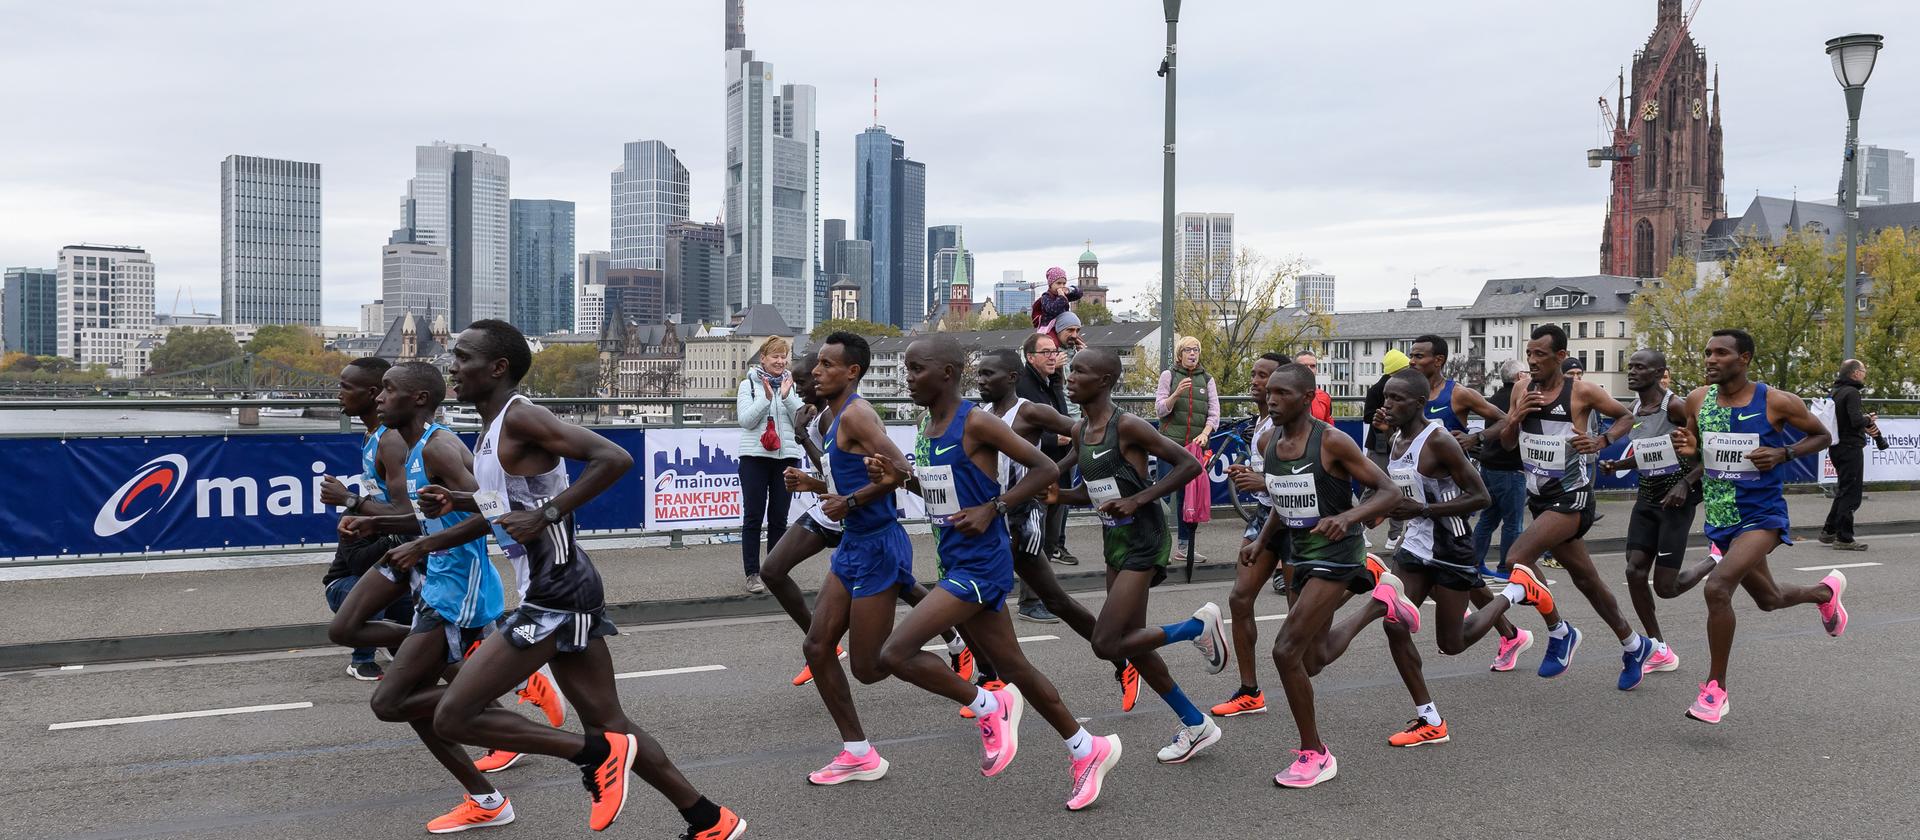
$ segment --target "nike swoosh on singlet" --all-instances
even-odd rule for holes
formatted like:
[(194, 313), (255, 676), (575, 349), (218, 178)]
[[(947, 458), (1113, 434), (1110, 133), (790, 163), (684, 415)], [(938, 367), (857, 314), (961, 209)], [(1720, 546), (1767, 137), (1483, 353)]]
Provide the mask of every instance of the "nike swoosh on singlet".
[(1298, 474), (1307, 469), (1311, 468), (1312, 464), (1305, 464), (1292, 469), (1292, 474)]
[(1440, 413), (1444, 410), (1444, 407), (1429, 407), (1427, 411), (1431, 414), (1436, 415)]
[(1738, 415), (1738, 421), (1744, 421), (1749, 420), (1760, 416), (1760, 413), (1753, 413), (1751, 414)]
[(1105, 449), (1092, 449), (1090, 455), (1091, 459), (1098, 459), (1102, 458), (1114, 450), (1110, 448)]
[(948, 451), (950, 451), (958, 445), (950, 445), (945, 448), (935, 447), (934, 452), (935, 456), (942, 455)]

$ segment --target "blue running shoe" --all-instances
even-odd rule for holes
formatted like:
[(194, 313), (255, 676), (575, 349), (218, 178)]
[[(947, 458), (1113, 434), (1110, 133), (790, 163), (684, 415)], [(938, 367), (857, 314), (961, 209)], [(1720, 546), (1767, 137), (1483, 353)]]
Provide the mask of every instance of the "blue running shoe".
[(1645, 665), (1656, 650), (1656, 645), (1643, 636), (1638, 649), (1634, 652), (1622, 652), (1623, 670), (1617, 683), (1620, 691), (1631, 691), (1641, 683), (1645, 673)]
[(1567, 671), (1572, 657), (1581, 642), (1582, 634), (1578, 629), (1569, 625), (1569, 634), (1564, 638), (1554, 638), (1549, 634), (1546, 653), (1538, 670), (1538, 676), (1545, 678), (1558, 677)]

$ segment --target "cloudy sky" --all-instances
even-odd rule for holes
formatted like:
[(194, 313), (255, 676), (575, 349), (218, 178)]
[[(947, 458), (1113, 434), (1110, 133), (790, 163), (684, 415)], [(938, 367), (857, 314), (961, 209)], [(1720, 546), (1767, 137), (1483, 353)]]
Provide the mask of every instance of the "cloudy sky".
[[(379, 253), (413, 162), (413, 146), (438, 139), (491, 145), (511, 158), (514, 197), (575, 200), (581, 251), (608, 246), (608, 176), (626, 140), (663, 139), (692, 170), (695, 218), (718, 217), (724, 98), (721, 0), (366, 2), (0, 0), (8, 40), (0, 64), (0, 265), (53, 265), (58, 247), (81, 241), (144, 245), (154, 256), (161, 310), (183, 289), (200, 311), (219, 311), (218, 161), (233, 152), (323, 163), (325, 320), (348, 325), (379, 290)], [(1656, 0), (1609, 4), (1476, 0), (1301, 4), (1243, 0), (1186, 0), (1181, 29), (1179, 209), (1237, 213), (1242, 244), (1338, 275), (1340, 309), (1399, 306), (1416, 277), (1428, 304), (1466, 302), (1489, 277), (1593, 273), (1607, 188), (1606, 169), (1587, 169), (1583, 151), (1606, 141), (1594, 105), (1653, 28)], [(1090, 238), (1125, 310), (1158, 284), (1162, 82), (1155, 76), (1165, 25), (1153, 0), (974, 0), (748, 0), (747, 44), (776, 67), (777, 80), (818, 87), (823, 217), (851, 216), (853, 137), (872, 121), (872, 80), (880, 78), (879, 120), (928, 166), (928, 223), (963, 223), (987, 282), (1014, 268), (1037, 280), (1048, 265), (1070, 264)], [(1920, 21), (1903, 0), (1706, 0), (1692, 29), (1722, 73), (1728, 203), (1739, 214), (1755, 193), (1831, 198), (1844, 134), (1844, 106), (1821, 42), (1845, 31), (1879, 31), (1889, 40), (1867, 95), (1862, 141), (1920, 152), (1920, 109), (1900, 106), (1920, 94)]]

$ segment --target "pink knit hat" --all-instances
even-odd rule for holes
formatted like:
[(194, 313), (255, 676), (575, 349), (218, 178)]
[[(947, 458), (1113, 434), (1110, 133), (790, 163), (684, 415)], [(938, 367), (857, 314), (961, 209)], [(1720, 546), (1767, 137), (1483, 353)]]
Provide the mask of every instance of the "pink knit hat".
[(1050, 283), (1056, 280), (1067, 280), (1067, 274), (1062, 267), (1055, 266), (1048, 269), (1046, 273), (1046, 280)]

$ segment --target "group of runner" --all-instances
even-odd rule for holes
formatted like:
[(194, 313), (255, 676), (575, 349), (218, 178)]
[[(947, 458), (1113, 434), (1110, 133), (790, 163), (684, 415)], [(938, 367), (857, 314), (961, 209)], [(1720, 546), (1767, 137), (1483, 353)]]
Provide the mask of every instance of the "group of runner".
[[(1290, 604), (1271, 653), (1301, 740), (1275, 784), (1304, 789), (1335, 777), (1338, 765), (1317, 727), (1312, 680), (1376, 620), (1416, 710), (1410, 724), (1387, 739), (1396, 748), (1446, 743), (1451, 737), (1424, 680), (1415, 642), (1427, 598), (1440, 653), (1456, 656), (1494, 632), (1493, 671), (1510, 671), (1535, 638), (1505, 618), (1513, 606), (1534, 607), (1548, 634), (1540, 677), (1565, 674), (1583, 638), (1560, 614), (1537, 561), (1550, 551), (1622, 644), (1621, 691), (1679, 663), (1654, 620), (1654, 597), (1671, 598), (1705, 582), (1711, 667), (1688, 716), (1716, 724), (1726, 715), (1733, 590), (1744, 587), (1763, 610), (1815, 603), (1829, 635), (1845, 632), (1844, 576), (1836, 570), (1814, 586), (1778, 586), (1765, 564), (1772, 547), (1790, 541), (1781, 465), (1827, 446), (1827, 433), (1797, 397), (1748, 380), (1753, 340), (1740, 330), (1717, 331), (1705, 349), (1706, 385), (1683, 398), (1663, 390), (1664, 357), (1636, 352), (1628, 369), (1634, 407), (1562, 373), (1567, 335), (1549, 324), (1534, 330), (1525, 352), (1531, 375), (1509, 413), (1443, 376), (1448, 345), (1436, 335), (1416, 338), (1373, 423), (1393, 434), (1384, 469), (1347, 435), (1310, 414), (1316, 388), (1311, 370), (1275, 355), (1253, 364), (1253, 393), (1263, 404), (1249, 463), (1227, 471), (1234, 486), (1256, 496), (1261, 512), (1245, 534), (1231, 598), (1232, 641), (1213, 602), (1173, 625), (1148, 625), (1149, 591), (1166, 577), (1173, 541), (1163, 500), (1202, 473), (1195, 457), (1113, 403), (1122, 360), (1101, 347), (1080, 351), (1065, 384), (1079, 420), (1014, 395), (1022, 361), (1011, 349), (986, 351), (975, 363), (951, 335), (916, 338), (905, 351), (906, 388), (923, 413), (910, 462), (859, 390), (872, 358), (866, 339), (844, 331), (827, 336), (795, 368), (813, 470), (788, 469), (787, 486), (818, 497), (772, 551), (763, 573), (771, 592), (805, 633), (800, 684), (813, 683), (842, 740), (841, 751), (807, 779), (821, 786), (882, 779), (890, 768), (862, 727), (848, 674), (864, 685), (895, 676), (960, 707), (980, 733), (982, 775), (999, 776), (1015, 758), (1029, 705), (1056, 732), (1068, 754), (1067, 808), (1092, 806), (1123, 751), (1119, 736), (1091, 734), (1019, 648), (1005, 604), (1017, 577), (1114, 669), (1123, 711), (1133, 709), (1142, 678), (1180, 721), (1158, 761), (1183, 764), (1224, 736), (1214, 719), (1267, 711), (1254, 666), (1254, 599), (1278, 569)], [(430, 832), (511, 822), (513, 811), (457, 745), (487, 747), (479, 770), (502, 770), (525, 752), (568, 758), (580, 766), (592, 801), (590, 827), (604, 830), (625, 805), (627, 772), (637, 773), (681, 810), (693, 840), (739, 838), (746, 823), (698, 794), (651, 739), (621, 713), (603, 636), (610, 635), (598, 575), (574, 539), (573, 513), (632, 464), (626, 452), (513, 393), (530, 362), (524, 338), (502, 321), (478, 321), (453, 343), (455, 395), (478, 406), (485, 428), (472, 454), (428, 421), (442, 396), (436, 369), (404, 364), (385, 371), (368, 427), (366, 487), (406, 487), (410, 502), (355, 499), (341, 535), (421, 532), (387, 552), (382, 575), (366, 575), (334, 622), (337, 643), (400, 648), (373, 705), (381, 720), (408, 720), (469, 796)], [(1533, 521), (1510, 551), (1511, 577), (1496, 593), (1479, 573), (1467, 518), (1491, 499), (1468, 452), (1490, 441), (1521, 453)], [(1044, 553), (1041, 505), (1093, 506), (1101, 522), (1107, 593), (1096, 614), (1062, 590)], [(1599, 470), (1638, 469), (1641, 483), (1628, 534), (1627, 581), (1643, 633), (1628, 624), (1585, 547)], [(1157, 651), (1191, 641), (1209, 674), (1238, 657), (1241, 687), (1207, 715), (1184, 694)], [(932, 524), (940, 574), (933, 587), (920, 587), (895, 495), (917, 493)], [(500, 582), (485, 559), (489, 533), (514, 561), (522, 598), (495, 632), (465, 651), (501, 611)], [(375, 619), (411, 572), (422, 597), (409, 632)], [(812, 609), (788, 574), (797, 564), (831, 547), (830, 568)], [(1406, 526), (1386, 561), (1369, 553), (1363, 531), (1390, 518)], [(1685, 542), (1699, 503), (1717, 555), (1686, 565)], [(498, 706), (496, 698), (518, 688), (550, 714), (546, 726)], [(562, 703), (540, 670), (547, 665), (587, 734), (558, 730)], [(342, 374), (342, 401), (366, 386), (374, 360), (361, 360)], [(1595, 454), (1622, 437), (1633, 441), (1621, 461), (1596, 463)], [(1073, 440), (1057, 463), (1036, 446), (1051, 434)], [(571, 488), (560, 462), (587, 462)], [(970, 367), (979, 401), (962, 396)], [(1150, 458), (1169, 466), (1155, 482)], [(1337, 615), (1355, 594), (1364, 604)], [(1789, 446), (1786, 426), (1805, 435)]]

